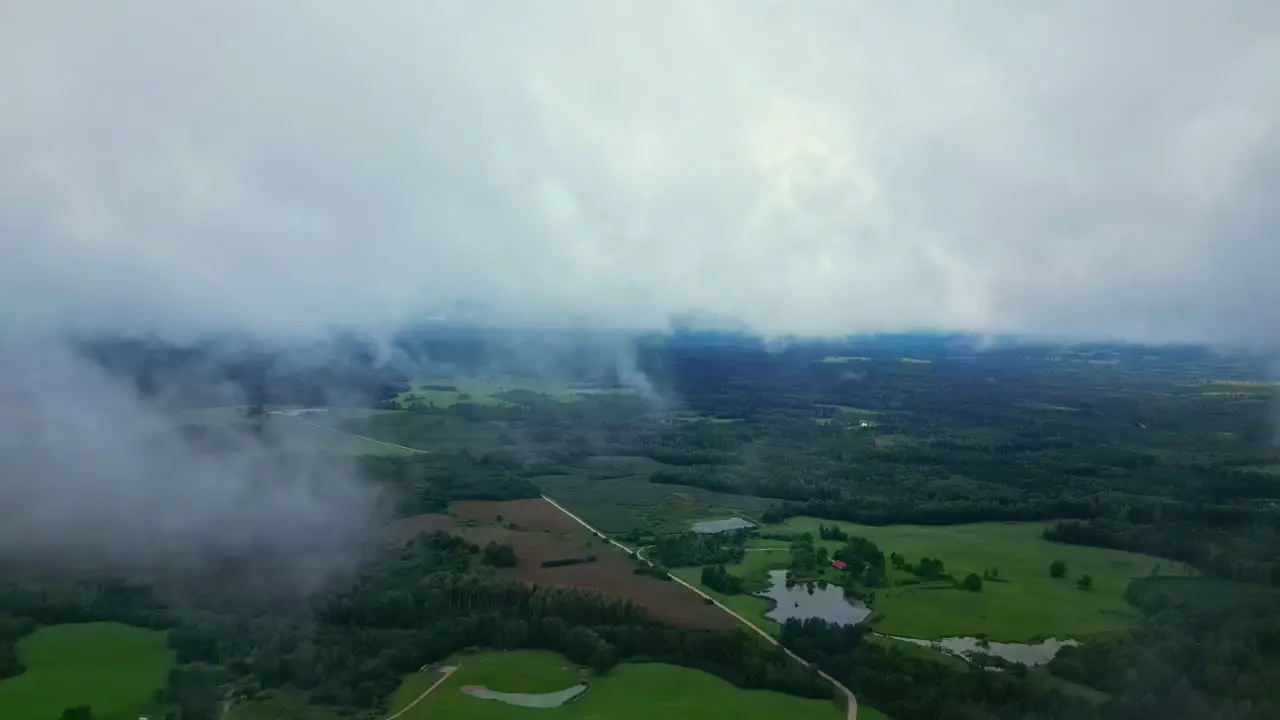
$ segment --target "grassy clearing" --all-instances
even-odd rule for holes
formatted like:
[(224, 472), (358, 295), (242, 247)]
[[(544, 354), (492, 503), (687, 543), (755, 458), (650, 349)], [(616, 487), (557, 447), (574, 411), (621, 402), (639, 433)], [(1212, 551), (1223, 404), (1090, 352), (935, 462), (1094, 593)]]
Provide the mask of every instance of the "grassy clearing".
[[(846, 532), (874, 540), (886, 554), (895, 551), (913, 563), (926, 556), (943, 560), (947, 573), (960, 578), (971, 572), (981, 575), (984, 569), (996, 567), (1003, 582), (986, 582), (980, 594), (947, 587), (933, 588), (915, 585), (899, 585), (876, 591), (875, 613), (878, 632), (927, 639), (951, 636), (983, 636), (996, 641), (1021, 642), (1052, 636), (1063, 638), (1127, 629), (1137, 619), (1137, 613), (1123, 598), (1131, 579), (1147, 577), (1158, 563), (1163, 575), (1184, 574), (1181, 564), (1133, 553), (1051, 543), (1040, 538), (1041, 523), (985, 523), (943, 527), (910, 525), (877, 527), (838, 523)], [(821, 521), (812, 518), (793, 518), (782, 524), (764, 528), (765, 532), (816, 532)], [(744, 570), (758, 573), (768, 554), (748, 552)], [(1049, 576), (1049, 564), (1060, 559), (1068, 563), (1068, 576), (1058, 580)], [(1075, 580), (1086, 573), (1093, 577), (1093, 590), (1079, 590)], [(890, 582), (910, 580), (910, 574), (891, 570)], [(786, 564), (788, 555), (776, 552), (778, 563)], [(840, 543), (826, 542), (831, 550)]]
[(85, 623), (45, 627), (22, 639), (15, 649), (26, 670), (22, 675), (0, 682), (0, 716), (8, 720), (53, 720), (67, 707), (90, 705), (95, 718), (110, 720), (134, 720), (140, 716), (163, 715), (155, 702), (156, 693), (165, 687), (173, 657), (166, 645), (164, 633), (115, 623)]
[(654, 470), (669, 467), (646, 459), (630, 465), (634, 458), (620, 464), (594, 457), (585, 468), (572, 468), (570, 473), (537, 477), (532, 480), (545, 492), (606, 533), (623, 533), (633, 530), (651, 530), (657, 532), (687, 532), (694, 522), (714, 517), (725, 517), (736, 513), (759, 514), (773, 503), (769, 499), (720, 493), (691, 487), (649, 483), (649, 476)]
[[(583, 697), (556, 709), (528, 709), (467, 696), (458, 689), (466, 685), (484, 685), (497, 691), (538, 693), (558, 691), (581, 681), (585, 673), (560, 655), (539, 651), (485, 652), (461, 656), (448, 664), (458, 665), (458, 670), (428, 697), (401, 717), (405, 720), (424, 720), (431, 718), (502, 720), (506, 718), (527, 718), (599, 720), (659, 720), (708, 717), (761, 718), (843, 718), (843, 710), (830, 701), (797, 698), (769, 691), (744, 691), (716, 677), (697, 670), (656, 663), (622, 664), (603, 677), (589, 679), (590, 687)], [(402, 687), (393, 700), (392, 712), (408, 704), (417, 694)], [(405, 682), (416, 687), (430, 684), (411, 675)]]
[(535, 399), (554, 399), (558, 401), (570, 401), (594, 395), (611, 394), (634, 394), (634, 390), (627, 388), (603, 388), (589, 387), (551, 379), (508, 375), (501, 375), (484, 378), (462, 378), (444, 377), (421, 379), (411, 383), (412, 389), (397, 397), (400, 406), (407, 406), (415, 400), (441, 408), (467, 403), (487, 405), (516, 404)]
[(264, 436), (273, 447), (282, 451), (300, 452), (322, 450), (327, 453), (354, 455), (406, 455), (413, 454), (411, 450), (356, 437), (345, 432), (325, 429), (329, 427), (340, 427), (323, 415), (313, 418), (298, 419), (280, 416), (268, 416)]
[(391, 412), (358, 419), (351, 419), (338, 426), (349, 432), (383, 441), (429, 451), (444, 451), (464, 449), (472, 453), (483, 454), (503, 447), (502, 439), (503, 429), (494, 423), (440, 415), (406, 412)]

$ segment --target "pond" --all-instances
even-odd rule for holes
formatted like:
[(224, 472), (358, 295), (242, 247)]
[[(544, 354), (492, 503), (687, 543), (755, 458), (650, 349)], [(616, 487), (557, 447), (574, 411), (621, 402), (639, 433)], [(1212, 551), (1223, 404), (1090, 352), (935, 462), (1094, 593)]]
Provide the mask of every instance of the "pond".
[(703, 534), (712, 534), (736, 530), (746, 528), (753, 528), (757, 526), (753, 523), (741, 518), (734, 517), (726, 519), (718, 520), (704, 521), (693, 523), (692, 528), (692, 532)]
[(821, 586), (817, 583), (799, 583), (787, 588), (785, 570), (774, 570), (769, 572), (771, 586), (769, 590), (757, 595), (774, 600), (775, 606), (765, 617), (780, 623), (793, 619), (819, 618), (830, 622), (842, 624), (858, 624), (870, 614), (870, 610), (861, 601), (845, 599), (844, 589), (836, 585)]
[(969, 637), (955, 637), (932, 640), (891, 636), (885, 636), (966, 658), (975, 655), (985, 654), (997, 657), (1012, 663), (1033, 667), (1048, 664), (1062, 647), (1079, 645), (1079, 641), (1050, 638), (1037, 644), (986, 642), (979, 638)]
[(584, 682), (559, 691), (548, 693), (510, 693), (495, 691), (481, 685), (471, 685), (460, 688), (463, 693), (476, 698), (497, 701), (516, 706), (531, 708), (551, 708), (558, 707), (581, 696), (587, 689), (588, 685)]

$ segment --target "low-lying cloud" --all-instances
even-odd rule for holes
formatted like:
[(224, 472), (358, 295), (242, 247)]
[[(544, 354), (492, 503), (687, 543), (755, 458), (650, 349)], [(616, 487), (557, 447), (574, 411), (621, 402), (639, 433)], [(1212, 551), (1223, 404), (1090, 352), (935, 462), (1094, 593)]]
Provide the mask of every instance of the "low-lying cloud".
[(219, 437), (216, 448), (195, 443), (182, 434), (179, 416), (140, 399), (132, 383), (109, 375), (62, 343), (25, 340), (0, 344), (0, 563), (76, 572), (119, 572), (134, 578), (228, 590), (299, 596), (354, 568), (376, 534), (379, 509), (374, 485), (362, 479), (350, 459), (321, 452), (323, 440), (286, 454), (268, 446), (254, 433), (229, 422), (200, 428)]
[(663, 328), (673, 316), (728, 318), (768, 334), (819, 334), (926, 327), (1163, 339), (1250, 340), (1274, 331), (1280, 291), (1280, 211), (1274, 200), (1280, 176), (1280, 7), (1264, 0), (1087, 2), (1054, 7), (1022, 2), (947, 3), (706, 1), (270, 3), (233, 1), (86, 3), (46, 0), (9, 7), (0, 26), (0, 318), (18, 326), (160, 329), (170, 334), (241, 328), (276, 335), (337, 327), (385, 328), (433, 314), (635, 328)]

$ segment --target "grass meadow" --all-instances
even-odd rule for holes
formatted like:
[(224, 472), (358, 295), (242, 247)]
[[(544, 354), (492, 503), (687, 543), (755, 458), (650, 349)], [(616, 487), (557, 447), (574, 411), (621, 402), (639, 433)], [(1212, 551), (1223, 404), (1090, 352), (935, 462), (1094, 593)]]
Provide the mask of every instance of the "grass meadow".
[[(529, 709), (471, 697), (459, 691), (465, 685), (484, 685), (496, 691), (537, 693), (557, 691), (581, 682), (586, 673), (556, 653), (526, 650), (505, 652), (483, 652), (460, 656), (449, 662), (459, 669), (429, 696), (402, 716), (400, 720), (426, 720), (430, 718), (448, 718), (452, 720), (497, 720), (535, 718), (550, 720), (670, 720), (676, 718), (736, 718), (740, 720), (794, 718), (837, 720), (844, 717), (844, 709), (831, 701), (798, 698), (770, 691), (743, 690), (703, 671), (657, 663), (623, 663), (602, 677), (589, 678), (590, 687), (582, 697), (555, 709)], [(392, 713), (407, 705), (437, 678), (433, 673), (409, 676), (392, 701)]]
[(134, 720), (154, 713), (158, 719), (164, 711), (156, 706), (156, 693), (166, 686), (173, 657), (161, 632), (111, 622), (58, 625), (41, 628), (19, 641), (15, 652), (26, 669), (23, 674), (0, 682), (0, 716), (6, 720), (56, 720), (67, 707), (90, 705), (96, 720)]
[[(928, 639), (956, 636), (974, 636), (1002, 642), (1026, 642), (1048, 637), (1073, 637), (1127, 629), (1139, 615), (1123, 598), (1131, 579), (1149, 577), (1158, 565), (1161, 576), (1187, 574), (1182, 564), (1134, 553), (1052, 543), (1041, 538), (1042, 523), (983, 523), (942, 527), (906, 525), (875, 527), (801, 517), (761, 528), (764, 533), (813, 533), (816, 538), (819, 524), (838, 525), (849, 534), (873, 540), (887, 555), (895, 551), (913, 564), (925, 556), (943, 560), (946, 572), (958, 578), (996, 567), (1000, 580), (984, 582), (982, 592), (962, 591), (944, 582), (898, 585), (877, 589), (872, 618), (878, 633)], [(791, 559), (785, 541), (754, 540), (742, 563), (729, 566), (728, 570), (753, 582), (762, 582), (768, 569), (787, 567)], [(755, 596), (717, 596), (722, 602), (773, 632), (778, 626), (763, 618), (772, 602)], [(1066, 578), (1051, 578), (1048, 566), (1056, 560), (1067, 562)], [(916, 578), (905, 572), (890, 570), (890, 583), (911, 582)], [(684, 580), (695, 583), (700, 573), (698, 567), (676, 571)], [(1092, 590), (1080, 590), (1075, 581), (1086, 573), (1093, 578)], [(841, 542), (819, 541), (834, 552)]]

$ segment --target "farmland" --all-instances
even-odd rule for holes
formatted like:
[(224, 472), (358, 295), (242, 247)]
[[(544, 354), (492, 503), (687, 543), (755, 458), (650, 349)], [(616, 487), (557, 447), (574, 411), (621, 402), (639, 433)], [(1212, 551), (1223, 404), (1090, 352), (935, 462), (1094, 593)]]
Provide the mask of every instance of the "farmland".
[(110, 720), (132, 720), (149, 712), (164, 713), (155, 707), (155, 693), (166, 685), (172, 654), (166, 647), (164, 633), (113, 623), (86, 623), (48, 626), (22, 639), (17, 646), (17, 657), (28, 668), (23, 674), (0, 682), (0, 707), (6, 720), (47, 720), (58, 717), (68, 707), (90, 705), (95, 717)]
[[(398, 521), (391, 531), (393, 536), (403, 538), (422, 532), (442, 531), (455, 533), (481, 547), (490, 542), (509, 544), (517, 557), (516, 567), (496, 569), (498, 575), (534, 584), (590, 589), (629, 599), (644, 608), (654, 619), (680, 627), (716, 629), (730, 629), (736, 627), (735, 621), (677, 584), (635, 572), (636, 564), (630, 557), (590, 533), (541, 499), (498, 502), (472, 501), (451, 503), (449, 515), (423, 515)], [(541, 563), (568, 558), (595, 559), (557, 567), (544, 567)]]
[(635, 392), (627, 388), (602, 388), (586, 384), (533, 376), (495, 375), (479, 377), (440, 377), (420, 379), (411, 383), (411, 389), (397, 396), (396, 403), (406, 409), (417, 407), (447, 408), (466, 403), (482, 405), (514, 405), (541, 399), (551, 399), (564, 402), (602, 394), (628, 394)]
[[(461, 720), (501, 720), (505, 718), (591, 719), (646, 720), (713, 717), (754, 718), (807, 718), (838, 720), (844, 717), (844, 710), (830, 701), (797, 698), (768, 691), (745, 691), (698, 670), (657, 663), (623, 663), (602, 677), (592, 677), (562, 656), (537, 650), (506, 652), (485, 652), (458, 656), (447, 662), (459, 669), (423, 701), (401, 717), (405, 720), (423, 720), (440, 717)], [(582, 697), (557, 708), (532, 710), (467, 696), (459, 688), (470, 685), (481, 685), (504, 692), (540, 693), (554, 692), (583, 681), (587, 677), (590, 687)], [(409, 689), (399, 692), (391, 707), (395, 711), (417, 696)], [(423, 684), (411, 677), (405, 681), (406, 688), (416, 689)], [(860, 710), (860, 717), (876, 718), (872, 711), (864, 716)]]
[[(869, 538), (886, 554), (897, 553), (912, 563), (924, 557), (942, 559), (949, 575), (959, 578), (997, 568), (999, 578), (985, 583), (980, 593), (962, 591), (948, 582), (921, 582), (909, 573), (891, 568), (888, 579), (890, 587), (876, 590), (873, 619), (876, 630), (885, 634), (928, 639), (956, 636), (977, 636), (996, 641), (1023, 642), (1048, 637), (1074, 637), (1126, 629), (1139, 619), (1138, 613), (1124, 601), (1124, 593), (1132, 579), (1150, 576), (1158, 565), (1160, 575), (1185, 574), (1183, 565), (1133, 553), (1052, 543), (1041, 538), (1042, 523), (986, 523), (940, 527), (907, 525), (875, 527), (798, 517), (761, 528), (764, 534), (818, 534), (818, 525), (838, 526), (850, 535)], [(726, 568), (758, 587), (769, 569), (786, 567), (791, 559), (784, 543), (774, 540), (753, 540), (742, 562)], [(717, 597), (748, 617), (760, 618), (771, 608), (768, 600), (747, 595)], [(1051, 578), (1048, 566), (1057, 559), (1066, 562), (1067, 577)], [(686, 581), (697, 582), (698, 568), (686, 568), (676, 571)], [(1088, 574), (1093, 582), (1091, 590), (1080, 590), (1075, 579)], [(816, 541), (833, 553), (841, 542)], [(828, 577), (838, 571), (828, 568), (822, 570)], [(777, 628), (766, 619), (764, 625)]]

